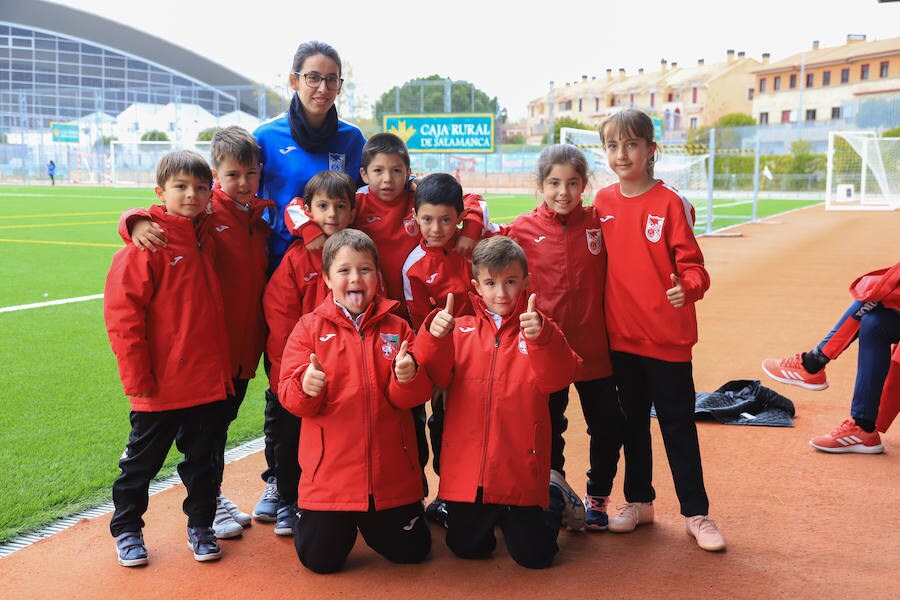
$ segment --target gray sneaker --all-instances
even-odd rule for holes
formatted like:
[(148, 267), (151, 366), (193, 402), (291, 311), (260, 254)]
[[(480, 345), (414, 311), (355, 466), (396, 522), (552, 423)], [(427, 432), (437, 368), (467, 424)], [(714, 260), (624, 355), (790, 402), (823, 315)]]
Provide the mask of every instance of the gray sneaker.
[(269, 522), (275, 522), (277, 519), (277, 512), (281, 501), (275, 477), (271, 475), (268, 479), (261, 498), (256, 505), (252, 513), (253, 517), (260, 521)]

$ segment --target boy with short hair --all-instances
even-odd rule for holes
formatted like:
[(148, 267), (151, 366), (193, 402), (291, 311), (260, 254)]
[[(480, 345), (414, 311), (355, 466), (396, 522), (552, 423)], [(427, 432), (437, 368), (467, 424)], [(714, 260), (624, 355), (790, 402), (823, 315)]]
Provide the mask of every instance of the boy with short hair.
[[(266, 356), (270, 362), (268, 399), (272, 398), (275, 404), (267, 413), (266, 432), (272, 448), (277, 494), (274, 532), (279, 535), (292, 535), (300, 471), (297, 461), (299, 435), (301, 420), (284, 409), (277, 399), (282, 354), (290, 333), (302, 315), (310, 313), (327, 297), (328, 291), (323, 274), (322, 249), (310, 249), (300, 240), (295, 240), (270, 278), (263, 297), (263, 305), (269, 332), (266, 347)], [(305, 210), (328, 237), (337, 232), (346, 229), (355, 216), (356, 183), (343, 171), (322, 171), (311, 178), (305, 188), (303, 198)]]
[(475, 315), (456, 318), (446, 308), (434, 311), (423, 324), (416, 341), (417, 357), (437, 387), (447, 387), (439, 496), (447, 501), (447, 544), (456, 555), (465, 558), (485, 558), (496, 547), (493, 525), (501, 526), (510, 555), (518, 564), (530, 568), (548, 568), (558, 550), (557, 541), (565, 501), (558, 488), (550, 486), (550, 417), (547, 395), (571, 382), (581, 362), (557, 326), (535, 309), (536, 296), (527, 296), (528, 273), (527, 260), (521, 247), (505, 235), (479, 241), (472, 255)]
[(298, 458), (302, 470), (298, 501), (300, 509), (294, 524), (294, 544), (301, 563), (316, 573), (331, 573), (342, 569), (360, 531), (373, 550), (396, 563), (421, 563), (430, 551), (431, 539), (422, 504), (423, 485), (411, 438), (416, 434), (410, 408), (426, 402), (432, 385), (426, 374), (418, 368), (409, 348), (415, 336), (405, 321), (391, 312), (397, 303), (378, 295), (378, 255), (374, 242), (360, 230), (346, 229), (331, 235), (323, 247), (324, 280), (332, 293), (312, 312), (300, 317), (284, 348), (278, 397), (286, 410), (303, 419)]
[[(253, 134), (238, 126), (228, 126), (216, 132), (212, 138), (210, 150), (212, 173), (216, 183), (212, 190), (211, 234), (216, 242), (215, 270), (222, 290), (225, 325), (231, 354), (230, 361), (235, 394), (228, 397), (227, 423), (219, 441), (220, 451), (217, 463), (220, 480), (224, 472), (224, 454), (227, 441), (227, 427), (237, 416), (249, 383), (254, 376), (266, 343), (266, 324), (262, 306), (262, 296), (267, 282), (268, 242), (271, 230), (262, 216), (275, 203), (257, 197), (260, 173), (259, 148)], [(146, 210), (136, 209), (125, 213), (120, 223), (120, 234), (128, 242), (128, 229), (132, 229), (130, 238), (136, 246), (153, 250), (155, 245), (165, 244), (166, 236), (160, 225), (146, 219)], [(214, 528), (219, 539), (237, 538), (250, 523), (250, 517), (219, 491), (217, 499), (217, 510)]]
[(225, 398), (233, 393), (221, 293), (213, 266), (213, 246), (207, 212), (211, 194), (212, 174), (207, 162), (194, 151), (175, 151), (163, 156), (157, 168), (156, 194), (162, 204), (150, 208), (149, 217), (167, 231), (168, 245), (156, 252), (142, 252), (132, 244), (118, 251), (112, 260), (104, 292), (104, 318), (126, 395), (130, 396), (132, 428), (126, 448), (119, 462), (120, 474), (113, 484), (114, 511), (109, 530), (116, 539), (119, 564), (126, 566), (145, 565), (149, 560), (142, 536), (143, 514), (147, 510), (149, 485), (160, 469), (174, 440), (184, 459), (177, 468), (188, 493), (182, 508), (188, 518), (188, 542), (197, 561), (217, 560), (222, 555), (213, 530), (219, 476), (216, 466), (217, 443), (226, 418)]

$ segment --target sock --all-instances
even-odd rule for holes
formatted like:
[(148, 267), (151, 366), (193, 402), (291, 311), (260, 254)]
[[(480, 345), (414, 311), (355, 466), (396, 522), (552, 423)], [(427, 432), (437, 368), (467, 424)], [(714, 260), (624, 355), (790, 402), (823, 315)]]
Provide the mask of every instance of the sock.
[(810, 351), (802, 354), (801, 361), (805, 370), (810, 373), (813, 374), (817, 373), (823, 369), (830, 360), (827, 356), (826, 356), (816, 347)]
[(871, 433), (875, 431), (875, 422), (867, 419), (854, 418), (855, 423), (862, 429), (868, 433)]

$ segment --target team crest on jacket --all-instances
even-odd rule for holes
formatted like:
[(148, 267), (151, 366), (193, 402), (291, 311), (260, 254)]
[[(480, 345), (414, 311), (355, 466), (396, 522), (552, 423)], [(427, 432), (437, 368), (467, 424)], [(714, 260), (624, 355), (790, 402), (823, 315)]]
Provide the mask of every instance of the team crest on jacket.
[(419, 227), (415, 217), (414, 213), (412, 213), (403, 219), (403, 224), (405, 232), (410, 236), (417, 237), (419, 234)]
[(345, 170), (346, 160), (346, 155), (341, 153), (328, 153), (329, 167), (330, 170), (341, 171)]
[(587, 229), (585, 230), (588, 249), (592, 255), (600, 255), (602, 247), (602, 237), (600, 229)]
[(661, 238), (663, 225), (666, 218), (649, 214), (647, 218), (645, 229), (645, 236), (650, 242), (657, 243)]
[(519, 330), (518, 339), (518, 349), (521, 354), (527, 355), (528, 353), (526, 341), (523, 332)]
[(399, 350), (400, 343), (398, 334), (380, 333), (381, 346), (381, 350), (385, 358), (392, 361)]

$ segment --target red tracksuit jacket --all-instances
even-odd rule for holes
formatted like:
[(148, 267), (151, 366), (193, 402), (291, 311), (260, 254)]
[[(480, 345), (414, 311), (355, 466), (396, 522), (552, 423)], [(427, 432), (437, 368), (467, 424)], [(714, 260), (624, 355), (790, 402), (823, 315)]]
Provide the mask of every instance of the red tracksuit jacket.
[(502, 320), (499, 331), (480, 297), (472, 295), (475, 315), (457, 318), (452, 333), (437, 339), (427, 331), (437, 309), (426, 320), (419, 332), (416, 344), (417, 358), (438, 387), (447, 388), (441, 462), (439, 497), (449, 501), (474, 502), (479, 487), (483, 487), (483, 502), (519, 506), (547, 506), (550, 470), (551, 430), (548, 395), (570, 384), (582, 360), (569, 346), (560, 329), (546, 316), (538, 339), (526, 340), (519, 327), (519, 316), (525, 309), (527, 293), (523, 293), (514, 312)]
[[(301, 317), (289, 338), (284, 350), (278, 397), (285, 409), (303, 419), (299, 448), (299, 463), (302, 468), (298, 504), (301, 508), (328, 511), (366, 511), (372, 495), (377, 511), (420, 501), (423, 497), (421, 469), (418, 462), (416, 437), (411, 408), (423, 404), (431, 397), (432, 384), (424, 370), (420, 368), (412, 382), (398, 383), (393, 371), (393, 361), (403, 340), (413, 343), (415, 337), (407, 322), (391, 312), (397, 303), (377, 296), (363, 314), (359, 331), (330, 294), (314, 311)], [(302, 378), (309, 363), (310, 352), (317, 354), (326, 375), (326, 387), (317, 397), (310, 397), (302, 390)]]
[[(202, 214), (196, 224), (185, 218), (167, 214), (163, 206), (154, 204), (147, 213), (166, 230), (169, 245), (155, 253), (144, 252), (129, 244), (114, 255), (106, 281), (104, 296), (104, 317), (112, 349), (116, 356), (125, 394), (130, 396), (131, 409), (140, 412), (154, 412), (186, 408), (225, 399), (233, 391), (221, 293), (213, 265), (213, 244), (210, 237), (211, 220)], [(147, 392), (142, 398), (135, 395)]]
[(500, 233), (509, 236), (519, 243), (528, 257), (529, 271), (529, 289), (537, 294), (537, 307), (548, 314), (564, 333), (570, 345), (583, 359), (582, 367), (574, 381), (586, 381), (608, 377), (612, 374), (603, 304), (607, 256), (595, 207), (584, 207), (565, 216), (559, 215), (542, 204), (533, 210), (516, 218), (511, 224), (500, 227)]
[(470, 260), (455, 252), (456, 233), (444, 248), (428, 247), (423, 240), (410, 252), (402, 268), (402, 277), (404, 296), (413, 328), (417, 330), (428, 315), (435, 308), (444, 308), (448, 294), (454, 294), (454, 316), (470, 315), (474, 313), (468, 294), (474, 291), (471, 282), (473, 278)]
[[(710, 284), (702, 253), (693, 233), (694, 213), (692, 205), (674, 189), (659, 181), (647, 192), (632, 198), (622, 196), (618, 183), (600, 190), (594, 200), (608, 257), (605, 297), (605, 312), (611, 349), (671, 362), (687, 362), (691, 360), (693, 346), (697, 340), (697, 323), (694, 303), (703, 297)], [(667, 300), (666, 291), (674, 286), (669, 276), (673, 273), (679, 277), (685, 294), (685, 305), (677, 309)]]

